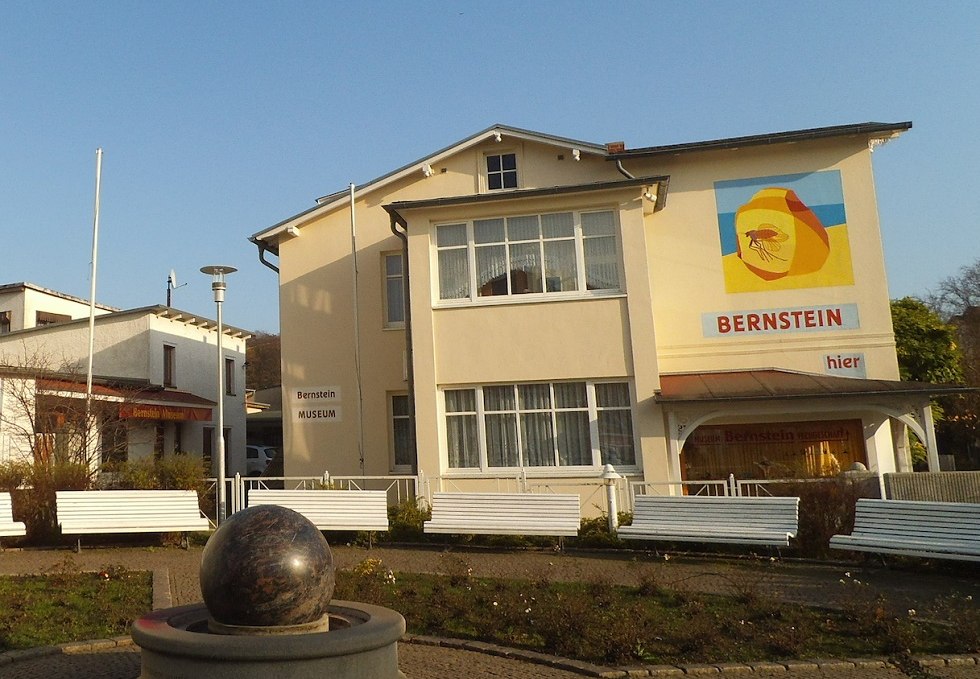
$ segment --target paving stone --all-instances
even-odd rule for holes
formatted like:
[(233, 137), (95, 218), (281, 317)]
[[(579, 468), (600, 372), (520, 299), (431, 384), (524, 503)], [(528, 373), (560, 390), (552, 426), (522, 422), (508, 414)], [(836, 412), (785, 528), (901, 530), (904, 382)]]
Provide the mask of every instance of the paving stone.
[(781, 663), (766, 661), (762, 661), (758, 662), (752, 662), (748, 665), (756, 672), (781, 673), (787, 671), (787, 667)]
[(669, 677), (684, 676), (684, 671), (680, 667), (671, 665), (648, 665), (646, 667), (651, 677)]
[(694, 664), (690, 665), (685, 665), (681, 666), (685, 673), (686, 674), (695, 676), (716, 674), (720, 674), (720, 671), (718, 667), (714, 665), (704, 664)]
[(978, 663), (973, 656), (965, 655), (946, 656), (946, 664), (949, 666), (959, 666), (974, 665)]
[(811, 661), (793, 660), (785, 660), (780, 662), (790, 671), (818, 670), (819, 668), (817, 664)]
[(935, 655), (923, 655), (921, 656), (913, 656), (912, 658), (913, 662), (917, 663), (920, 667), (942, 667), (946, 665), (945, 659), (943, 657)]
[(865, 658), (850, 658), (846, 660), (853, 664), (858, 669), (878, 669), (887, 667), (888, 663), (881, 659)]

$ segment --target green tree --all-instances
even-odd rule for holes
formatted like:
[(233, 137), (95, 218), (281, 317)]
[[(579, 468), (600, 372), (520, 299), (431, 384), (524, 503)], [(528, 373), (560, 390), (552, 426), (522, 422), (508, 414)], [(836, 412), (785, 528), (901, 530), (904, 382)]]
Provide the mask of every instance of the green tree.
[(901, 380), (941, 383), (953, 383), (962, 381), (961, 353), (957, 345), (957, 335), (955, 327), (942, 321), (939, 315), (920, 300), (912, 297), (891, 301), (891, 311)]

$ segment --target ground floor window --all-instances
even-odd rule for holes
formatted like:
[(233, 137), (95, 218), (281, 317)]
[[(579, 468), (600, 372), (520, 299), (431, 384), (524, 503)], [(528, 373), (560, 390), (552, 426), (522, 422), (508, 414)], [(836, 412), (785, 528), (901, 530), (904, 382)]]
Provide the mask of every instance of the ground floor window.
[(628, 382), (564, 382), (497, 385), (445, 390), (446, 436), (449, 467), (460, 469), (568, 467), (597, 467), (607, 463), (619, 466), (636, 465), (630, 391)]
[(410, 429), (411, 425), (408, 396), (403, 394), (390, 395), (391, 428), (390, 432), (393, 451), (393, 470), (400, 473), (411, 471), (412, 463)]
[(848, 420), (712, 425), (703, 425), (697, 428), (685, 442), (680, 458), (683, 480), (727, 479), (730, 473), (741, 479), (797, 479), (835, 476), (857, 462), (868, 465), (862, 421)]

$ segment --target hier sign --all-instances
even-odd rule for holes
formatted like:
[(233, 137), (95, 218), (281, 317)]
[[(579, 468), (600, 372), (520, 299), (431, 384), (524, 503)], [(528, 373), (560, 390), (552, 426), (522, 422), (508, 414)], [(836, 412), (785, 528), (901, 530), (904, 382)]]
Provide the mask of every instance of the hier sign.
[(293, 388), (290, 393), (291, 405), (293, 420), (297, 422), (336, 422), (342, 420), (341, 393), (339, 386), (321, 386), (319, 387), (307, 387)]
[(863, 353), (835, 353), (833, 354), (824, 354), (822, 358), (824, 370), (825, 374), (839, 376), (863, 378), (867, 377), (865, 362), (865, 357)]

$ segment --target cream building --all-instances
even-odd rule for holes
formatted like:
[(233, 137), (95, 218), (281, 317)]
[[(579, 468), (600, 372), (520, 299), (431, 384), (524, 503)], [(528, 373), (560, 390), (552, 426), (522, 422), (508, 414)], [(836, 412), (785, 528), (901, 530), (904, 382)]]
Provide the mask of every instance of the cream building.
[[(245, 349), (248, 332), (225, 325), (222, 345), (225, 394), (217, 394), (217, 324), (212, 320), (160, 305), (124, 310), (99, 305), (96, 310), (93, 357), (94, 398), (118, 404), (110, 419), (113, 432), (99, 431), (97, 444), (105, 457), (136, 459), (179, 452), (200, 455), (216, 467), (216, 430), (218, 397), (224, 399), (225, 444), (228, 475), (245, 471)], [(36, 390), (37, 403), (45, 402), (64, 416), (84, 412), (77, 404), (85, 399), (89, 333), (88, 302), (27, 283), (0, 286), (0, 315), (7, 314), (12, 324), (0, 336), (0, 459), (29, 459), (35, 446), (25, 434), (36, 428), (18, 421), (34, 417), (41, 408), (24, 413), (23, 389)]]
[(279, 272), (282, 338), (283, 413), (286, 475), (419, 473), (445, 487), (492, 490), (518, 475), (548, 483), (594, 482), (607, 462), (632, 480), (659, 483), (729, 478), (795, 478), (834, 475), (858, 462), (878, 473), (910, 469), (906, 426), (926, 443), (931, 469), (939, 466), (927, 397), (940, 386), (899, 382), (871, 163), (873, 149), (912, 127), (904, 122), (858, 124), (669, 146), (627, 149), (620, 143), (601, 145), (497, 125), (369, 182), (319, 199), (314, 207), (253, 235), (261, 261)]

